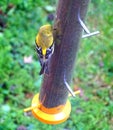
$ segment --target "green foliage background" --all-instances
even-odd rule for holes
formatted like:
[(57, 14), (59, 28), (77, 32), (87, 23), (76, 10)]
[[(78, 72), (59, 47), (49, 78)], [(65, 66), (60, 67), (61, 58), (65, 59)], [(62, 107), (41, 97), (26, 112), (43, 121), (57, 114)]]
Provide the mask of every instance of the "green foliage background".
[[(33, 117), (25, 116), (23, 113), (23, 109), (31, 105), (31, 101), (34, 94), (35, 94), (39, 91), (41, 84), (42, 77), (38, 75), (40, 67), (35, 49), (35, 37), (40, 26), (44, 24), (48, 23), (48, 17), (51, 13), (55, 13), (56, 3), (54, 0), (46, 0), (48, 1), (40, 0), (2, 0), (0, 3), (0, 130), (42, 130), (46, 129), (51, 130), (55, 129), (56, 130), (113, 130), (113, 42), (112, 38), (113, 28), (113, 12), (112, 10), (113, 4), (112, 0), (104, 1), (106, 0), (92, 0), (90, 4), (86, 22), (91, 31), (100, 30), (100, 35), (85, 39), (82, 39), (78, 55), (75, 69), (73, 78), (74, 88), (80, 88), (82, 92), (81, 96), (71, 100), (72, 104), (72, 111), (69, 119), (65, 122), (61, 124), (55, 126), (49, 125), (44, 124), (40, 122)], [(24, 56), (33, 56), (33, 61), (28, 64), (24, 63)]]

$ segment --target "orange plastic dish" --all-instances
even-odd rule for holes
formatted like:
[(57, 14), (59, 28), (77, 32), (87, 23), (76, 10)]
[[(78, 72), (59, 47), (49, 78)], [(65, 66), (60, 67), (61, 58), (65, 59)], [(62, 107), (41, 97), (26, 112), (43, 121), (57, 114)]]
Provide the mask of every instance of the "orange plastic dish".
[[(41, 108), (42, 105), (39, 103), (39, 94), (37, 94), (33, 97), (32, 104), (32, 110), (31, 108), (33, 116), (37, 119), (44, 123), (49, 124), (59, 124), (65, 121), (69, 117), (71, 110), (71, 105), (68, 99), (66, 103), (65, 106), (61, 107), (63, 108), (62, 110), (57, 112), (57, 111), (59, 107), (47, 109), (49, 108), (47, 108), (45, 113)], [(55, 113), (52, 113), (49, 111), (53, 110), (51, 111), (55, 110)]]

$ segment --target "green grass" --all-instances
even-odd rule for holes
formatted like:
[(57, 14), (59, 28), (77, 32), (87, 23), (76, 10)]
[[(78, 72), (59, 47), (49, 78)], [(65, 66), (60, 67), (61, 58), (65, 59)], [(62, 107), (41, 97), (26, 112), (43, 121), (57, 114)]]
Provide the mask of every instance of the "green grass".
[[(72, 111), (70, 116), (68, 120), (61, 124), (55, 126), (49, 125), (44, 124), (40, 122), (33, 117), (25, 116), (23, 113), (23, 109), (31, 105), (31, 101), (34, 94), (35, 94), (39, 91), (41, 84), (42, 77), (39, 76), (40, 67), (35, 50), (35, 43), (34, 41), (37, 31), (41, 25), (48, 23), (47, 18), (49, 14), (54, 12), (55, 8), (55, 3), (53, 0), (49, 1), (35, 0), (36, 1), (30, 0), (17, 0), (19, 1), (11, 0), (0, 1), (0, 66), (0, 126), (0, 130), (15, 130), (21, 126), (23, 126), (28, 130), (42, 130), (46, 129), (51, 130), (55, 129), (56, 130), (113, 130), (113, 65), (113, 44), (112, 35), (113, 31), (112, 24), (113, 26), (112, 10), (113, 2), (110, 0), (107, 3), (103, 0), (93, 0), (90, 4), (86, 22), (91, 31), (100, 30), (100, 35), (85, 39), (82, 39), (81, 42), (76, 63), (76, 68), (74, 71), (73, 79), (74, 87), (80, 88), (82, 92), (82, 96), (71, 99), (72, 107)], [(32, 56), (32, 62), (28, 64), (24, 63), (24, 56)]]

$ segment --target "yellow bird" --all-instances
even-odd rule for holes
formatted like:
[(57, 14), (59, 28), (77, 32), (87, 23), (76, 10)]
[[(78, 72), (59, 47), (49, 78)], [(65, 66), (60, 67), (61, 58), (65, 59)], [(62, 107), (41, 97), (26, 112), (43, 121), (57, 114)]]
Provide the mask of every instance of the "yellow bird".
[(51, 25), (47, 24), (48, 25), (41, 26), (35, 40), (36, 44), (36, 48), (40, 62), (42, 68), (41, 69), (40, 74), (39, 72), (40, 76), (42, 74), (49, 74), (48, 66), (48, 62), (52, 55), (54, 51), (54, 47), (53, 40), (54, 42), (53, 34), (53, 30)]

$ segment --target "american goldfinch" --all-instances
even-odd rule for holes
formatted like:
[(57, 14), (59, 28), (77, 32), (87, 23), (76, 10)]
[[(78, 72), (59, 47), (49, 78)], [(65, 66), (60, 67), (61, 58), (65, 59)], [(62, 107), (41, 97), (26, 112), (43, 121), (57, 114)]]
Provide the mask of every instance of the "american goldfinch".
[(41, 26), (35, 40), (36, 44), (36, 50), (38, 54), (39, 60), (41, 65), (41, 69), (39, 74), (41, 75), (42, 74), (49, 74), (48, 66), (48, 62), (50, 59), (54, 51), (54, 47), (53, 40), (54, 42), (53, 34), (53, 30), (51, 25), (47, 24), (48, 25)]

